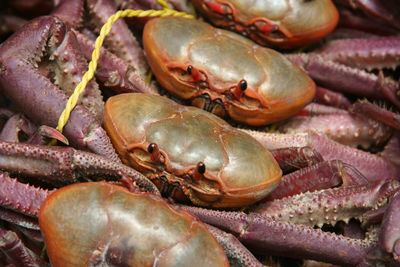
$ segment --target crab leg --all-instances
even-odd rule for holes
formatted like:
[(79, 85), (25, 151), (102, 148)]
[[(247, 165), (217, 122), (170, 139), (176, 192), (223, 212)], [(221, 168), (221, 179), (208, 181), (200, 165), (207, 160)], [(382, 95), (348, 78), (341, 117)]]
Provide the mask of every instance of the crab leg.
[(332, 139), (342, 144), (349, 146), (356, 147), (360, 146), (366, 149), (373, 145), (379, 145), (387, 141), (390, 137), (392, 133), (392, 129), (384, 124), (361, 114), (353, 114), (341, 109), (339, 114), (323, 114), (315, 116), (299, 116), (291, 118), (278, 127), (278, 131), (284, 133), (291, 133), (304, 132), (310, 129), (325, 134)]
[(352, 218), (357, 218), (370, 209), (384, 205), (389, 197), (399, 190), (400, 186), (398, 181), (393, 180), (391, 181), (379, 181), (368, 184), (334, 188), (300, 194), (285, 198), (263, 203), (255, 207), (252, 211), (267, 217), (277, 220), (312, 226), (316, 225), (320, 227), (325, 223), (335, 225), (337, 221), (342, 220), (347, 222)]
[(365, 114), (365, 115), (392, 127), (397, 130), (400, 130), (400, 115), (396, 113), (390, 111), (379, 107), (367, 101), (363, 100), (355, 102), (350, 108), (349, 107), (350, 112)]
[(325, 160), (333, 160), (337, 159), (353, 166), (358, 170), (370, 181), (372, 181), (391, 178), (400, 176), (400, 168), (388, 160), (382, 157), (354, 148), (343, 145), (330, 139), (326, 136), (315, 132), (300, 133), (294, 134), (271, 134), (249, 130), (242, 130), (254, 137), (268, 149), (275, 149), (285, 147), (300, 147), (309, 146), (317, 150)]
[(38, 267), (44, 264), (38, 255), (37, 255), (24, 245), (21, 240), (17, 235), (17, 234), (12, 231), (5, 230), (0, 228), (0, 249), (6, 256), (8, 261), (14, 266), (32, 266), (32, 267), (36, 266)]
[(69, 147), (52, 147), (23, 144), (0, 142), (0, 168), (11, 173), (22, 174), (26, 176), (32, 176), (44, 180), (45, 182), (57, 185), (63, 185), (79, 181), (82, 178), (88, 180), (88, 176), (99, 178), (98, 176), (120, 178), (125, 175), (134, 180), (138, 185), (146, 190), (156, 194), (159, 192), (155, 185), (143, 175), (135, 170), (121, 163), (116, 162), (96, 154), (76, 150)]
[(299, 169), (306, 167), (308, 167), (323, 161), (322, 156), (316, 151), (310, 147), (289, 147), (287, 148), (283, 148), (272, 150), (270, 150), (275, 159), (278, 163), (283, 172), (286, 173)]
[(244, 246), (239, 241), (234, 235), (230, 234), (210, 225), (206, 224), (207, 229), (209, 230), (212, 235), (216, 238), (218, 242), (224, 250), (224, 251), (227, 256), (229, 261), (232, 266), (257, 267), (261, 267), (263, 266), (251, 252)]
[(400, 36), (390, 36), (388, 37), (367, 38), (361, 39), (346, 39), (330, 41), (319, 49), (315, 51), (317, 53), (327, 60), (331, 60), (351, 67), (370, 70), (373, 69), (392, 68), (396, 68), (400, 59)]
[(317, 54), (291, 54), (286, 56), (296, 64), (304, 69), (313, 79), (318, 84), (325, 87), (346, 93), (349, 93), (364, 97), (368, 97), (376, 99), (381, 99), (384, 97), (397, 106), (400, 107), (400, 101), (398, 98), (397, 93), (399, 90), (399, 85), (393, 80), (388, 78), (384, 78), (382, 74), (377, 75), (361, 70), (349, 67), (345, 65), (324, 59), (323, 57)]
[(393, 254), (394, 259), (400, 263), (400, 238), (399, 234), (400, 228), (400, 192), (397, 192), (393, 197), (388, 207), (388, 209), (385, 213), (382, 224), (382, 229), (380, 233), (380, 244), (382, 248), (385, 251)]
[(341, 185), (347, 186), (352, 185), (360, 185), (368, 183), (367, 179), (353, 167), (338, 160), (333, 160), (331, 161), (324, 161), (312, 166), (298, 170), (292, 173), (283, 176), (276, 189), (269, 194), (263, 201), (269, 201), (282, 198), (287, 197), (304, 192), (324, 189), (334, 187)]
[(316, 90), (316, 94), (315, 98), (317, 102), (323, 104), (344, 109), (350, 106), (351, 104), (350, 100), (341, 93), (335, 92), (325, 88), (317, 86)]
[(286, 256), (289, 255), (296, 258), (307, 258), (346, 266), (351, 265), (355, 265), (363, 260), (376, 243), (365, 240), (354, 239), (337, 235), (307, 226), (273, 220), (254, 213), (248, 215), (242, 212), (230, 212), (211, 210), (195, 207), (183, 206), (183, 208), (196, 216), (202, 221), (235, 234), (242, 243), (260, 253)]

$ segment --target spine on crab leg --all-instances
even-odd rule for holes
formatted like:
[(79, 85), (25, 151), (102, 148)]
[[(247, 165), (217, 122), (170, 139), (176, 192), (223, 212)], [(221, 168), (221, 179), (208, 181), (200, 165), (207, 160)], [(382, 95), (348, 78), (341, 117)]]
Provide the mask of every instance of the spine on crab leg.
[(283, 176), (276, 189), (275, 189), (261, 201), (270, 201), (287, 197), (303, 192), (312, 191), (336, 187), (342, 185), (346, 186), (353, 185), (360, 185), (368, 183), (367, 179), (358, 171), (353, 167), (338, 160), (334, 160), (330, 161), (324, 161), (317, 164), (294, 172)]
[(310, 147), (290, 147), (286, 148), (283, 148), (271, 150), (270, 151), (284, 173), (288, 173), (305, 167), (308, 167), (323, 161), (322, 156), (315, 150)]
[(319, 228), (325, 223), (334, 225), (341, 220), (347, 222), (353, 217), (357, 218), (367, 211), (375, 207), (385, 204), (388, 198), (394, 194), (399, 188), (399, 182), (395, 180), (379, 181), (361, 186), (357, 185), (333, 188), (311, 192), (304, 193), (268, 202), (262, 203), (251, 210), (265, 217), (271, 218), (275, 220), (284, 221), (311, 226), (317, 225)]
[(80, 178), (88, 179), (93, 176), (98, 179), (105, 177), (109, 179), (128, 176), (142, 188), (152, 193), (159, 194), (159, 191), (153, 183), (143, 175), (135, 170), (121, 163), (116, 162), (99, 155), (83, 151), (79, 151), (69, 147), (53, 147), (1, 142), (0, 140), (0, 168), (9, 172), (42, 179), (46, 182), (56, 185), (63, 185), (78, 182)]
[(202, 221), (235, 234), (242, 243), (259, 253), (285, 256), (289, 256), (295, 258), (307, 258), (346, 266), (351, 265), (355, 265), (360, 262), (367, 256), (368, 252), (375, 244), (364, 240), (353, 239), (341, 236), (302, 225), (298, 225), (287, 222), (281, 222), (266, 218), (254, 213), (248, 215), (241, 212), (230, 212), (211, 210), (195, 207), (183, 206), (183, 208), (196, 216)]
[(393, 80), (388, 78), (384, 78), (382, 74), (377, 75), (361, 70), (349, 67), (345, 65), (324, 59), (323, 57), (317, 54), (289, 54), (291, 55), (286, 55), (292, 62), (304, 69), (317, 84), (339, 92), (354, 94), (359, 96), (377, 99), (382, 99), (384, 97), (397, 106), (400, 107), (400, 101), (398, 98), (397, 93), (399, 90), (399, 85)]
[(46, 266), (42, 261), (39, 256), (26, 247), (16, 233), (0, 228), (0, 250), (6, 255), (8, 262), (14, 266), (29, 266), (34, 267)]
[(260, 263), (254, 255), (244, 246), (239, 241), (234, 235), (230, 234), (219, 229), (211, 225), (206, 224), (207, 229), (213, 235), (224, 250), (224, 251), (227, 256), (231, 266), (256, 267), (260, 267), (265, 266)]
[(241, 130), (252, 136), (268, 149), (275, 149), (285, 147), (300, 147), (309, 146), (317, 150), (325, 160), (333, 160), (337, 159), (353, 166), (370, 181), (374, 181), (379, 180), (400, 177), (400, 168), (385, 158), (354, 148), (343, 145), (330, 139), (325, 135), (314, 132), (291, 134), (271, 134), (263, 132), (259, 132), (250, 130)]
[[(104, 86), (110, 88), (117, 93), (121, 93), (136, 92), (152, 94), (158, 94), (155, 89), (146, 84), (144, 79), (135, 71), (133, 67), (123, 60), (107, 50), (103, 48), (101, 48), (98, 67), (96, 71), (96, 77), (102, 82)], [(88, 60), (91, 60), (93, 50), (95, 46), (93, 41), (83, 34), (75, 30), (73, 30), (77, 38), (83, 53)]]

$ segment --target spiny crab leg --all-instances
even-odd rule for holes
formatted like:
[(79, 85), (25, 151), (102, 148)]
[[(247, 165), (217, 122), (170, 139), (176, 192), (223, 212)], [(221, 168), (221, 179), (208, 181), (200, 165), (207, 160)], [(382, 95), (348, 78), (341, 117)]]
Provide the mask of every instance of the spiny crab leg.
[(373, 104), (365, 100), (360, 100), (351, 105), (349, 108), (350, 113), (351, 112), (365, 114), (365, 115), (370, 117), (387, 125), (388, 125), (397, 130), (400, 130), (400, 115), (396, 113), (390, 111)]
[(275, 149), (285, 147), (298, 147), (309, 146), (317, 150), (325, 160), (333, 160), (337, 159), (353, 166), (357, 169), (370, 181), (374, 181), (383, 179), (387, 179), (400, 176), (400, 168), (385, 158), (354, 148), (346, 146), (332, 140), (326, 136), (315, 132), (311, 132), (292, 134), (272, 134), (249, 130), (242, 130), (254, 137), (268, 149)]
[(272, 201), (266, 202), (256, 206), (252, 211), (275, 220), (292, 222), (298, 224), (321, 227), (325, 223), (334, 225), (339, 221), (344, 221), (347, 223), (352, 218), (359, 218), (367, 211), (375, 207), (387, 204), (388, 198), (394, 194), (400, 187), (399, 182), (395, 180), (384, 181), (379, 181), (360, 186), (358, 185), (334, 188), (300, 194)]
[(142, 188), (152, 193), (159, 194), (159, 191), (153, 183), (140, 173), (133, 169), (121, 163), (115, 162), (99, 155), (83, 151), (76, 150), (69, 147), (57, 147), (39, 146), (24, 144), (0, 142), (0, 168), (12, 173), (36, 177), (43, 180), (48, 183), (56, 185), (63, 185), (77, 182), (82, 178), (87, 180), (94, 176), (97, 180), (100, 177), (113, 177), (120, 178), (124, 176), (128, 176)]
[(314, 52), (317, 53), (325, 59), (340, 63), (352, 67), (369, 70), (373, 69), (392, 68), (396, 68), (397, 65), (400, 58), (400, 36), (388, 36), (390, 37), (385, 37), (354, 39), (344, 39), (331, 41), (325, 44), (319, 49)]
[(309, 167), (300, 169), (296, 171), (283, 176), (276, 189), (269, 194), (263, 201), (269, 201), (295, 195), (303, 192), (312, 191), (336, 187), (342, 185), (346, 186), (367, 184), (368, 180), (356, 169), (350, 165), (342, 162), (339, 160), (334, 160), (330, 161), (324, 161)]
[(379, 99), (385, 98), (400, 108), (400, 101), (397, 95), (400, 86), (393, 80), (388, 78), (384, 78), (382, 74), (377, 75), (361, 70), (349, 67), (345, 65), (324, 59), (323, 57), (317, 54), (306, 54), (292, 54), (286, 55), (288, 59), (304, 69), (317, 84), (325, 87), (346, 93), (349, 93), (364, 97)]
[(325, 114), (305, 116), (298, 116), (290, 118), (279, 126), (277, 130), (282, 133), (294, 133), (305, 132), (309, 129), (312, 129), (317, 132), (325, 134), (330, 138), (342, 144), (353, 147), (360, 147), (367, 149), (374, 145), (377, 146), (385, 143), (390, 137), (393, 132), (391, 128), (377, 120), (372, 119), (368, 116), (362, 113), (351, 113), (345, 110), (339, 110), (341, 113), (331, 114)]
[(376, 243), (365, 240), (354, 239), (337, 235), (307, 226), (286, 222), (277, 221), (270, 218), (266, 218), (256, 213), (246, 214), (242, 212), (231, 212), (212, 210), (196, 207), (183, 206), (183, 208), (196, 216), (202, 221), (235, 234), (240, 241), (247, 246), (262, 254), (287, 255), (298, 258), (307, 258), (346, 266), (359, 264), (367, 255)]
[[(67, 96), (35, 67), (36, 63), (31, 61), (41, 57), (42, 49), (46, 50), (46, 43), (56, 45), (61, 42), (66, 30), (65, 25), (59, 20), (53, 17), (41, 17), (32, 21), (4, 42), (0, 49), (0, 63), (1, 67), (0, 78), (0, 84), (2, 87), (2, 92), (16, 105), (36, 123), (40, 125), (48, 125), (54, 127), (58, 124), (58, 120), (67, 103)], [(117, 156), (105, 131), (101, 127), (99, 121), (84, 108), (79, 105), (73, 109), (69, 120), (64, 129), (64, 133), (72, 145), (82, 148), (87, 149), (110, 158), (116, 161), (120, 161)], [(36, 46), (28, 46), (21, 48), (21, 43), (28, 43), (32, 45), (33, 42)]]

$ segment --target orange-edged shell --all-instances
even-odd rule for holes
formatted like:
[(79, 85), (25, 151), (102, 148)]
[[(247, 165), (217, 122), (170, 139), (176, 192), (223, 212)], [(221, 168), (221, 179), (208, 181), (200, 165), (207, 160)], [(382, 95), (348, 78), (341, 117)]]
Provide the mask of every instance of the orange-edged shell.
[(283, 49), (289, 49), (313, 43), (327, 35), (336, 27), (339, 17), (337, 9), (331, 0), (290, 0), (286, 1), (278, 0), (194, 0), (193, 2), (197, 9), (213, 23), (217, 26), (237, 32), (249, 38), (262, 45)]
[[(274, 189), (281, 177), (282, 172), (272, 155), (257, 141), (248, 135), (232, 127), (226, 122), (214, 115), (194, 107), (180, 105), (167, 98), (161, 96), (141, 94), (121, 94), (108, 99), (105, 106), (105, 127), (113, 143), (123, 162), (139, 170), (156, 183), (165, 195), (181, 199), (189, 198), (194, 204), (203, 206), (224, 207), (235, 207), (244, 206), (255, 202), (265, 197), (270, 191)], [(163, 159), (159, 162), (152, 160), (147, 148), (152, 142), (158, 145)], [(201, 179), (195, 179), (193, 175), (199, 162), (203, 162), (207, 168)]]
[(230, 266), (224, 252), (213, 236), (209, 233), (204, 224), (187, 212), (174, 208), (167, 204), (165, 200), (149, 193), (132, 193), (122, 187), (103, 182), (74, 184), (59, 189), (48, 197), (40, 209), (39, 222), (46, 243), (46, 247), (52, 266), (218, 266)]
[[(238, 34), (215, 28), (208, 24), (197, 20), (174, 17), (154, 18), (146, 24), (143, 35), (143, 42), (147, 57), (152, 70), (160, 84), (173, 94), (182, 99), (191, 100), (193, 104), (200, 107), (211, 106), (208, 110), (218, 114), (227, 115), (236, 121), (254, 126), (263, 125), (284, 119), (296, 113), (312, 100), (315, 94), (315, 84), (306, 73), (279, 53), (273, 50), (260, 46)], [(243, 79), (247, 82), (247, 88), (239, 99), (232, 93)], [(189, 65), (197, 72), (195, 78), (188, 70)], [(203, 99), (205, 95), (214, 103), (208, 103)]]

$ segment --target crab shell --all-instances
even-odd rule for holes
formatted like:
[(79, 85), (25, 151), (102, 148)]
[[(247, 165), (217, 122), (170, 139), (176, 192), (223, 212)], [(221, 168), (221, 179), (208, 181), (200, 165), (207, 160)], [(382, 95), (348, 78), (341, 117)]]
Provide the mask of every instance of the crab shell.
[[(213, 100), (219, 99), (225, 113), (235, 121), (255, 126), (264, 125), (284, 119), (296, 113), (304, 106), (312, 100), (315, 94), (315, 84), (303, 71), (279, 53), (270, 49), (257, 45), (253, 42), (237, 34), (216, 28), (197, 20), (174, 17), (154, 18), (146, 24), (143, 34), (143, 43), (150, 66), (157, 79), (169, 92), (182, 99), (191, 100), (193, 104), (199, 107), (203, 105), (199, 98), (206, 94)], [(247, 81), (247, 88), (239, 99), (232, 95), (232, 91), (243, 79)], [(194, 67), (200, 74), (200, 81), (195, 81), (187, 70), (189, 65)]]
[(337, 9), (331, 0), (292, 0), (286, 1), (274, 0), (194, 0), (193, 3), (199, 11), (217, 26), (238, 32), (262, 45), (283, 49), (289, 49), (313, 43), (327, 35), (336, 27), (339, 17)]
[(215, 239), (207, 230), (204, 224), (187, 212), (175, 209), (167, 204), (165, 200), (149, 193), (131, 193), (125, 188), (104, 182), (75, 184), (64, 187), (51, 194), (45, 201), (40, 210), (39, 219), (40, 227), (44, 236), (49, 257), (53, 266), (189, 266), (230, 266), (224, 252)]
[[(264, 197), (275, 188), (282, 175), (282, 171), (269, 151), (264, 148), (261, 144), (250, 136), (232, 127), (226, 122), (214, 115), (197, 108), (180, 105), (167, 98), (155, 95), (137, 94), (121, 94), (108, 99), (105, 106), (105, 127), (115, 147), (123, 162), (134, 167), (154, 181), (164, 195), (181, 200), (191, 200), (195, 205), (218, 207), (236, 207), (243, 206), (256, 202)], [(151, 156), (147, 149), (150, 143), (157, 144), (163, 159), (159, 162), (151, 161)], [(201, 179), (194, 179), (194, 173), (199, 162), (203, 162), (207, 168)]]

